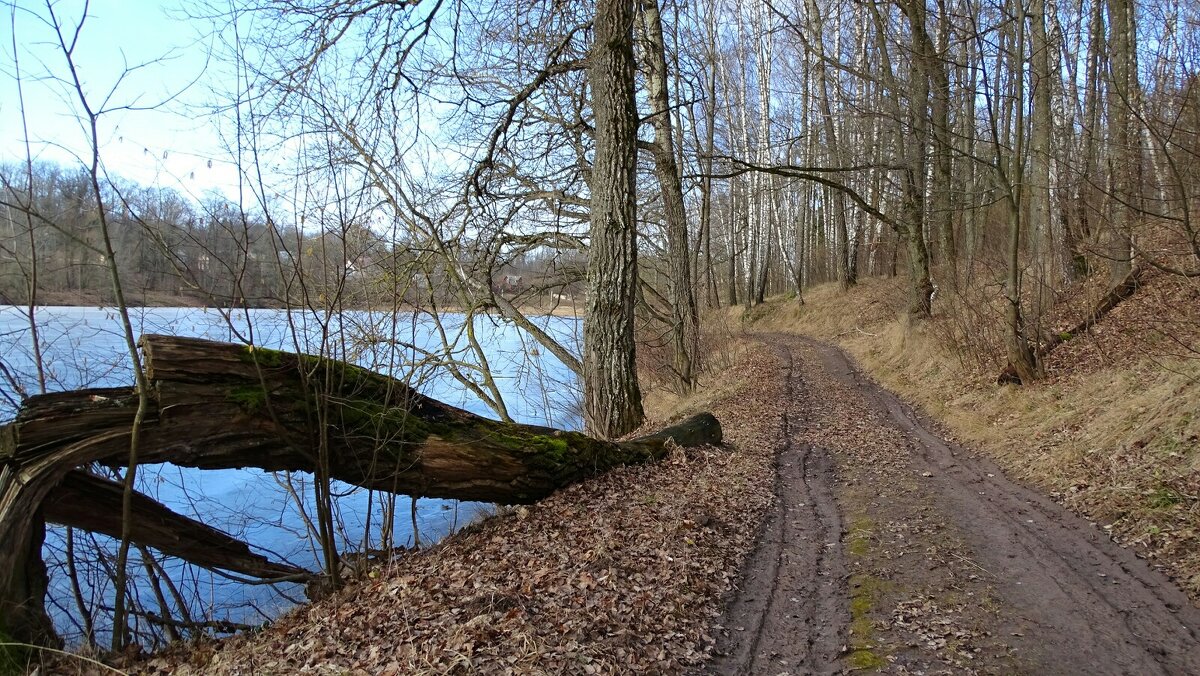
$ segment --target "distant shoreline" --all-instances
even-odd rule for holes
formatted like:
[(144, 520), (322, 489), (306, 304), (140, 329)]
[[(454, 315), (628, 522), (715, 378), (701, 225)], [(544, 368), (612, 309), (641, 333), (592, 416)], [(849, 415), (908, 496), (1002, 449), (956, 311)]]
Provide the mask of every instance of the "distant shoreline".
[[(194, 297), (154, 293), (125, 299), (128, 308), (182, 308), (236, 310), (248, 309), (257, 310), (284, 310), (290, 307), (284, 305), (264, 304), (216, 306)], [(115, 302), (99, 294), (84, 292), (45, 292), (38, 295), (35, 307), (106, 308), (116, 308)], [(562, 303), (552, 307), (524, 306), (518, 308), (522, 313), (530, 316), (583, 317), (583, 307)], [(426, 314), (435, 313), (429, 308), (402, 304), (396, 310), (400, 312), (420, 312)], [(460, 307), (451, 304), (437, 307), (436, 314), (465, 314)], [(383, 312), (391, 308), (371, 308), (364, 306), (347, 306), (343, 311), (360, 311)], [(19, 308), (27, 307), (27, 303), (13, 303), (9, 298), (0, 298), (0, 306)], [(500, 312), (493, 307), (479, 313), (500, 316)], [(290, 309), (302, 309), (302, 306), (292, 305)]]

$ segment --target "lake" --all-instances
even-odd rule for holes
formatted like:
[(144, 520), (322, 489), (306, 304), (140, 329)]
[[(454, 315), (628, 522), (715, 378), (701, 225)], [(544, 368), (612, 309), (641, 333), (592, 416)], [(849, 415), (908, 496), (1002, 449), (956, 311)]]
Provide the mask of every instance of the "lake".
[[(426, 315), (354, 312), (329, 315), (304, 311), (179, 308), (132, 308), (135, 334), (156, 333), (198, 337), (334, 356), (404, 380), (427, 395), (482, 415), (496, 415), (437, 362), (472, 362), (473, 356), (460, 345), (448, 350), (467, 329), (463, 315), (443, 315), (440, 327)], [(304, 473), (271, 473), (254, 470), (199, 470), (168, 465), (146, 465), (138, 470), (139, 489), (175, 510), (236, 535), (270, 557), (312, 569), (319, 568), (316, 541), (307, 515), (313, 514), (312, 478)], [(477, 316), (472, 327), (511, 415), (516, 421), (579, 430), (579, 385), (571, 372), (519, 330), (495, 317)], [(46, 307), (35, 310), (47, 391), (131, 385), (132, 370), (116, 310), (106, 308)], [(175, 585), (165, 596), (173, 614), (180, 598), (191, 607), (192, 618), (258, 625), (304, 598), (297, 585), (253, 585), (170, 559), (155, 574), (165, 573)], [(76, 532), (69, 542), (64, 528), (50, 526), (43, 552), (51, 575), (49, 611), (68, 642), (79, 640), (81, 619), (69, 577), (66, 551), (72, 549), (85, 606), (111, 607), (113, 591), (104, 557), (115, 557), (115, 540)], [(411, 545), (415, 540), (409, 498), (375, 493), (344, 484), (335, 484), (339, 548), (346, 552), (381, 546), (385, 511), (395, 508), (390, 533), (394, 545)], [(0, 306), (0, 361), (11, 377), (0, 378), (0, 422), (12, 419), (22, 392), (39, 392), (26, 307)], [(416, 535), (424, 546), (473, 521), (491, 505), (421, 498), (415, 508)], [(535, 317), (541, 328), (578, 353), (581, 325), (574, 317)], [(159, 602), (144, 563), (131, 548), (130, 574), (140, 576), (132, 592), (143, 607), (160, 614)], [(96, 611), (97, 633), (103, 641), (105, 611)]]

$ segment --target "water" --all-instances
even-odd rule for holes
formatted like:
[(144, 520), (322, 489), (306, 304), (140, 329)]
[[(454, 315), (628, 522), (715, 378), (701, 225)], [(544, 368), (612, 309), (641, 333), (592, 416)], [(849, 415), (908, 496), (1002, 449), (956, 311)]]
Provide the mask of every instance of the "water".
[[(463, 315), (443, 315), (441, 332), (428, 317), (403, 314), (352, 312), (333, 315), (275, 310), (236, 310), (231, 313), (199, 308), (132, 308), (135, 334), (158, 333), (199, 337), (335, 356), (407, 381), (426, 394), (485, 416), (495, 414), (445, 369), (432, 366), (430, 360), (473, 361), (464, 349), (446, 350), (440, 332), (453, 338), (466, 328)], [(199, 470), (168, 465), (149, 465), (138, 470), (139, 489), (177, 511), (229, 532), (275, 560), (284, 560), (312, 570), (319, 568), (318, 550), (307, 515), (313, 515), (312, 477), (302, 473), (281, 474), (250, 470)], [(517, 329), (492, 317), (477, 317), (473, 325), (511, 416), (521, 422), (578, 430), (578, 386), (572, 373)], [(109, 308), (39, 308), (36, 313), (48, 391), (131, 385), (130, 360), (116, 312)], [(195, 618), (257, 625), (304, 597), (297, 585), (251, 585), (175, 560), (161, 564)], [(380, 546), (385, 506), (393, 500), (396, 512), (391, 541), (402, 546), (414, 541), (409, 499), (370, 492), (335, 482), (339, 550), (352, 551)], [(22, 392), (38, 392), (26, 309), (0, 305), (0, 361), (11, 376), (0, 378), (0, 422), (13, 417)], [(43, 554), (51, 574), (49, 611), (65, 637), (78, 640), (82, 622), (67, 575), (66, 529), (50, 526)], [(114, 556), (117, 542), (105, 537), (75, 532), (73, 543), (85, 606), (111, 607), (113, 591), (99, 550)], [(490, 506), (446, 500), (422, 499), (416, 505), (417, 534), (425, 545), (470, 522)], [(140, 557), (133, 549), (129, 570), (140, 577), (132, 591), (143, 608), (162, 614)], [(579, 344), (579, 321), (573, 318), (547, 317), (536, 319), (546, 331), (571, 347)], [(98, 634), (104, 637), (106, 611), (95, 611)], [(164, 594), (173, 615), (179, 613), (175, 597), (168, 588)]]

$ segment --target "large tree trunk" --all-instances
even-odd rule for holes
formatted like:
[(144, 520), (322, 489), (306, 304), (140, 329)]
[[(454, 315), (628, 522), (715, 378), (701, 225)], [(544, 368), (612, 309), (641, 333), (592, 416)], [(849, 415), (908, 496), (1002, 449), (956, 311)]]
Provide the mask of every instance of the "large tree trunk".
[[(210, 469), (254, 467), (270, 471), (316, 471), (318, 443), (327, 444), (331, 477), (357, 486), (410, 495), (510, 503), (532, 503), (561, 487), (618, 466), (652, 461), (667, 454), (672, 442), (684, 446), (720, 442), (720, 424), (709, 414), (701, 414), (657, 434), (621, 443), (597, 440), (580, 433), (494, 421), (426, 397), (397, 380), (338, 361), (197, 339), (148, 335), (141, 340), (152, 399), (142, 429), (141, 461)], [(133, 388), (83, 390), (30, 397), (13, 423), (0, 429), (0, 631), (22, 640), (44, 643), (53, 637), (41, 606), (46, 581), (38, 574), (42, 508), (49, 520), (110, 534), (120, 533), (120, 486), (73, 470), (92, 462), (119, 466), (125, 462), (138, 398)], [(131, 540), (209, 567), (222, 568), (260, 577), (302, 576), (306, 571), (255, 556), (243, 543), (168, 510), (142, 495), (134, 497)]]
[(591, 194), (588, 311), (584, 321), (583, 372), (585, 424), (589, 432), (608, 439), (622, 436), (637, 428), (645, 420), (637, 378), (634, 333), (634, 305), (638, 279), (636, 233), (637, 115), (634, 94), (634, 62), (632, 44), (634, 5), (633, 0), (600, 0), (597, 5), (588, 73), (595, 124), (595, 155), (589, 188)]

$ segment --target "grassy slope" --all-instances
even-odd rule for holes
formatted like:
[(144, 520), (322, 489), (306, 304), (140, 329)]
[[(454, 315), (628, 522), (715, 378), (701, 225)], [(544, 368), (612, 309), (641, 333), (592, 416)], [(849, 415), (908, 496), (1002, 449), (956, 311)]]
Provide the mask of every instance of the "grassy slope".
[[(1200, 343), (1196, 339), (1197, 290), (1175, 280), (1158, 278), (1116, 311), (1092, 334), (1071, 340), (1048, 361), (1049, 379), (1031, 386), (995, 385), (999, 366), (962, 347), (987, 342), (964, 334), (962, 317), (977, 312), (955, 311), (953, 299), (932, 323), (912, 325), (896, 315), (903, 296), (896, 280), (869, 280), (845, 294), (831, 284), (811, 290), (804, 305), (780, 298), (747, 314), (747, 320), (754, 329), (794, 331), (835, 343), (847, 350), (873, 377), (942, 422), (953, 437), (992, 456), (1009, 474), (1038, 487), (1105, 528), (1116, 538), (1163, 567), (1196, 600), (1200, 600), (1200, 392)], [(1069, 309), (1058, 324), (1069, 325)]]

